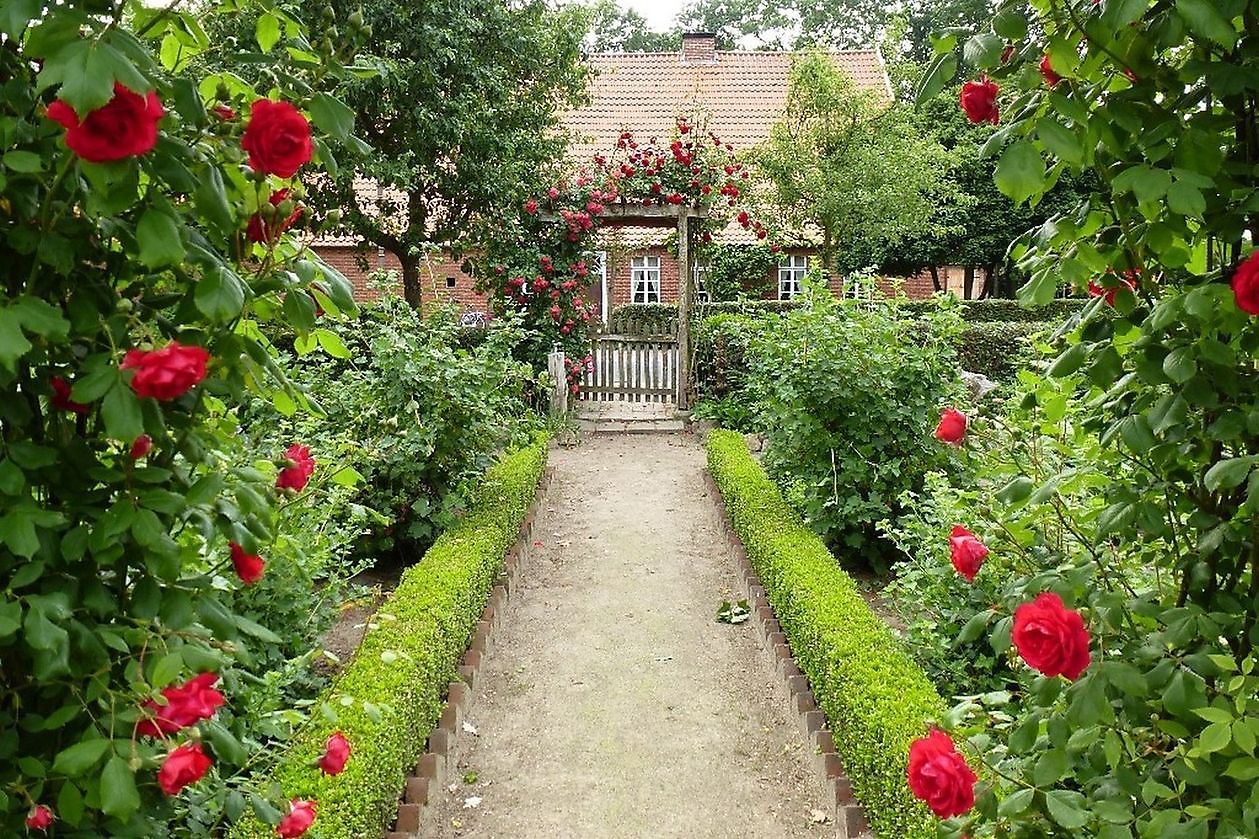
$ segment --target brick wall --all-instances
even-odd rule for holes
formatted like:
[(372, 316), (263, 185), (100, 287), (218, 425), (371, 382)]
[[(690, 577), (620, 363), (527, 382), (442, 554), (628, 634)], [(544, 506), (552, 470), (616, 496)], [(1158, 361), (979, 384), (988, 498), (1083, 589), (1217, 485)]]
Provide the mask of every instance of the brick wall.
[[(372, 248), (334, 247), (315, 247), (316, 251), (328, 264), (342, 272), (352, 284), (356, 301), (363, 302), (378, 299), (384, 291), (368, 283), (368, 274), (375, 270), (395, 271), (399, 282), (391, 291), (402, 294), (400, 264), (393, 254), (386, 252), (382, 255)], [(424, 303), (455, 303), (465, 310), (488, 311), (488, 304), (485, 296), (474, 291), (474, 278), (460, 269), (461, 263), (448, 260), (428, 259), (421, 265), (421, 284)]]
[(668, 303), (676, 302), (679, 297), (679, 264), (675, 255), (671, 254), (664, 247), (657, 247), (642, 251), (636, 251), (629, 253), (612, 253), (608, 255), (609, 306), (613, 309), (631, 302), (632, 296), (632, 286), (631, 277), (633, 256), (657, 256), (660, 261), (661, 285), (661, 302)]

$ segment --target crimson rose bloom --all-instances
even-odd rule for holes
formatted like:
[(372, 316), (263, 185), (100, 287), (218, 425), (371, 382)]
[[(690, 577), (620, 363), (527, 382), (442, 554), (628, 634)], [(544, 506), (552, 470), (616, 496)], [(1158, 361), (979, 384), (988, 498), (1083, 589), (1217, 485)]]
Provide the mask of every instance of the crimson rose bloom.
[(225, 702), (224, 696), (212, 687), (219, 677), (214, 673), (201, 673), (181, 686), (168, 687), (162, 690), (162, 695), (168, 702), (162, 706), (152, 699), (147, 700), (141, 707), (152, 715), (153, 719), (144, 719), (137, 725), (136, 734), (152, 736), (174, 733), (201, 720), (211, 718)]
[(944, 442), (954, 445), (961, 445), (965, 435), (967, 424), (967, 418), (965, 414), (951, 407), (943, 411), (935, 432), (935, 437)]
[(165, 402), (176, 399), (205, 378), (209, 352), (201, 347), (183, 345), (174, 340), (166, 347), (159, 350), (148, 351), (133, 349), (126, 352), (120, 369), (136, 369), (131, 381), (131, 387), (139, 397), (152, 397)]
[(39, 804), (32, 808), (25, 820), (26, 826), (30, 829), (34, 829), (45, 831), (49, 828), (54, 820), (54, 816), (53, 812), (47, 805)]
[(137, 460), (148, 454), (152, 448), (152, 440), (150, 436), (146, 434), (142, 434), (134, 440), (129, 452), (129, 455), (132, 460)]
[[(1134, 293), (1137, 288), (1137, 272), (1131, 269), (1123, 271), (1121, 279), (1122, 286), (1105, 286), (1094, 280), (1090, 280), (1088, 286), (1088, 294), (1093, 297), (1103, 296), (1109, 306), (1113, 306), (1117, 295), (1121, 287), (1125, 286)], [(1113, 270), (1106, 273), (1113, 275)]]
[(960, 525), (954, 525), (949, 540), (952, 566), (967, 580), (973, 582), (985, 559), (989, 552), (988, 548), (966, 528)]
[(178, 747), (169, 753), (157, 774), (158, 783), (163, 792), (169, 796), (177, 795), (184, 787), (201, 779), (210, 767), (213, 762), (205, 753), (200, 743), (187, 743)]
[(1232, 278), (1231, 285), (1238, 308), (1250, 315), (1259, 315), (1259, 251), (1255, 251), (1245, 260), (1239, 264)]
[(303, 164), (311, 161), (312, 149), (310, 125), (304, 116), (289, 102), (261, 99), (253, 102), (250, 120), (244, 131), (241, 141), (242, 148), (249, 154), (249, 166), (256, 171), (285, 178), (291, 178)]
[(47, 117), (66, 127), (66, 144), (79, 158), (96, 163), (114, 161), (145, 154), (155, 146), (158, 134), (157, 125), (166, 113), (156, 94), (151, 91), (142, 96), (115, 82), (113, 99), (103, 106), (92, 111), (81, 121), (72, 107), (62, 100), (55, 101), (47, 108)]
[[(263, 221), (260, 214), (256, 213), (250, 217), (247, 227), (246, 235), (250, 242), (266, 244), (275, 241), (281, 234), (287, 230), (302, 216), (304, 209), (301, 205), (297, 205), (286, 219), (276, 219), (269, 223)], [(279, 189), (269, 197), (269, 203), (274, 207), (278, 206), (289, 197), (289, 189)]]
[(532, 199), (528, 199), (524, 205), (524, 211), (528, 214), (532, 215), (537, 213), (538, 208), (538, 204), (536, 200)]
[(1033, 668), (1050, 677), (1061, 675), (1074, 682), (1089, 665), (1092, 659), (1089, 650), (1090, 636), (1079, 613), (1066, 607), (1058, 594), (1046, 592), (1037, 596), (1034, 601), (1016, 607), (1013, 618), (1012, 642), (1022, 658)]
[(229, 545), (231, 557), (235, 570), (240, 579), (247, 585), (252, 585), (263, 577), (266, 562), (259, 556), (246, 553), (240, 545), (230, 541)]
[(999, 111), (996, 100), (999, 89), (998, 85), (985, 76), (981, 76), (980, 80), (965, 82), (960, 92), (960, 104), (968, 119), (973, 123), (989, 122), (994, 125), (999, 124)]
[(952, 739), (940, 729), (933, 729), (928, 736), (914, 741), (910, 748), (907, 771), (909, 787), (914, 796), (926, 802), (930, 809), (940, 818), (949, 818), (967, 813), (975, 804), (974, 787), (977, 775), (958, 751)]
[(73, 401), (70, 397), (71, 385), (63, 378), (59, 376), (52, 376), (49, 381), (53, 394), (50, 400), (52, 406), (57, 409), (82, 415), (87, 413), (89, 409), (87, 405)]
[(296, 444), (289, 447), (285, 453), (285, 457), (290, 465), (281, 471), (277, 477), (276, 485), (277, 489), (291, 489), (298, 492), (303, 490), (315, 470), (316, 462), (310, 454), (310, 450), (307, 446)]
[(275, 832), (284, 839), (294, 839), (303, 835), (314, 823), (316, 816), (316, 802), (308, 800), (294, 799), (290, 802), (290, 811), (281, 820), (277, 826)]
[(1039, 64), (1040, 71), (1047, 85), (1052, 88), (1062, 81), (1062, 77), (1052, 69), (1048, 52), (1042, 58)]
[(325, 751), (318, 761), (318, 765), (323, 773), (332, 776), (339, 774), (344, 770), (352, 751), (351, 744), (341, 731), (337, 731), (328, 738), (325, 745)]

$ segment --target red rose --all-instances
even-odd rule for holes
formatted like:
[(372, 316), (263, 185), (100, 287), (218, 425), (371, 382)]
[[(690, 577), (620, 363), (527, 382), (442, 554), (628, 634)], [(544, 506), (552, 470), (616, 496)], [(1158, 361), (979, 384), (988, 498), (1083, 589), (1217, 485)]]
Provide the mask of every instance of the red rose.
[(53, 394), (50, 400), (51, 405), (58, 410), (62, 411), (71, 412), (82, 415), (87, 413), (89, 409), (87, 405), (76, 402), (70, 398), (71, 386), (65, 379), (59, 376), (52, 376), (49, 381)]
[(966, 579), (973, 582), (989, 551), (987, 547), (967, 529), (960, 525), (954, 525), (949, 540), (951, 561), (955, 569)]
[(72, 107), (60, 98), (47, 108), (47, 117), (66, 127), (66, 144), (79, 158), (96, 163), (115, 161), (147, 153), (155, 146), (158, 134), (157, 124), (166, 113), (155, 92), (151, 91), (142, 96), (115, 82), (113, 98), (103, 106), (92, 111), (81, 121)]
[(967, 424), (967, 416), (961, 412), (951, 407), (943, 411), (935, 432), (935, 437), (944, 442), (954, 445), (961, 445), (965, 435)]
[(528, 199), (524, 205), (524, 211), (528, 214), (532, 215), (537, 213), (538, 205), (537, 201), (533, 199)]
[(322, 772), (331, 776), (339, 775), (344, 769), (352, 751), (351, 744), (341, 731), (337, 731), (328, 738), (325, 744), (325, 751), (318, 761), (318, 765)]
[[(297, 204), (286, 219), (276, 219), (269, 223), (264, 222), (259, 213), (253, 214), (249, 220), (246, 233), (249, 241), (266, 244), (275, 241), (282, 233), (288, 229), (303, 215), (304, 207)], [(271, 194), (269, 202), (273, 207), (277, 207), (289, 197), (289, 189), (280, 189)]]
[(167, 701), (165, 705), (159, 705), (155, 700), (149, 699), (140, 707), (152, 715), (152, 719), (144, 719), (137, 726), (137, 734), (151, 736), (174, 733), (186, 727), (213, 716), (219, 707), (225, 704), (225, 697), (212, 687), (219, 678), (216, 673), (202, 673), (180, 686), (168, 687), (162, 690), (162, 695)]
[(54, 820), (54, 816), (53, 811), (46, 805), (40, 804), (34, 806), (29, 813), (25, 820), (26, 826), (30, 829), (34, 829), (45, 831), (49, 828)]
[(132, 460), (137, 460), (147, 455), (152, 450), (152, 440), (150, 436), (146, 434), (142, 434), (134, 440), (129, 452), (129, 455)]
[(290, 811), (281, 820), (277, 826), (275, 832), (284, 839), (294, 839), (303, 835), (313, 824), (316, 818), (316, 802), (308, 800), (294, 799), (290, 802)]
[(1039, 64), (1040, 71), (1047, 85), (1052, 88), (1062, 81), (1062, 77), (1057, 73), (1053, 69), (1050, 62), (1050, 57), (1047, 52), (1043, 56)]
[(987, 121), (994, 125), (999, 124), (999, 111), (996, 100), (999, 89), (998, 85), (982, 75), (979, 81), (968, 81), (962, 87), (960, 94), (960, 104), (968, 119), (973, 123), (979, 123)]
[(285, 178), (291, 178), (302, 165), (310, 161), (312, 154), (310, 125), (304, 116), (289, 102), (261, 99), (253, 102), (250, 119), (241, 139), (242, 148), (249, 154), (249, 165), (256, 171)]
[(552, 201), (557, 200), (560, 194), (558, 189), (554, 187), (548, 188), (548, 196)]
[(209, 352), (202, 347), (182, 345), (174, 340), (166, 347), (159, 350), (147, 351), (134, 349), (127, 352), (121, 365), (122, 370), (136, 369), (130, 383), (133, 391), (142, 398), (151, 397), (163, 401), (176, 399), (205, 378)]
[[(1124, 285), (1131, 291), (1135, 292), (1137, 287), (1137, 275), (1135, 271), (1129, 270), (1124, 272), (1120, 281), (1123, 285), (1103, 285), (1091, 279), (1088, 286), (1088, 294), (1093, 297), (1104, 296), (1107, 304), (1113, 306), (1118, 292)], [(1106, 272), (1113, 275), (1113, 271)], [(1103, 277), (1103, 282), (1107, 281)]]
[(231, 558), (238, 577), (247, 585), (252, 585), (262, 578), (265, 567), (265, 563), (260, 556), (246, 553), (240, 545), (234, 542), (229, 543)]
[(1231, 282), (1231, 286), (1235, 296), (1235, 301), (1238, 308), (1250, 315), (1259, 315), (1259, 251), (1255, 251), (1245, 260), (1240, 263), (1234, 273)]
[(163, 792), (169, 796), (177, 795), (184, 787), (201, 779), (213, 762), (204, 752), (200, 743), (187, 743), (176, 748), (168, 754), (157, 774), (158, 783)]
[(236, 112), (229, 106), (220, 103), (212, 107), (211, 111), (223, 121), (229, 121), (236, 118)]
[(298, 492), (303, 490), (315, 470), (316, 462), (310, 453), (310, 449), (304, 445), (294, 444), (285, 451), (285, 458), (290, 465), (280, 471), (275, 485), (279, 489), (291, 489)]
[(977, 775), (958, 751), (952, 739), (940, 729), (933, 729), (928, 736), (914, 741), (910, 747), (907, 772), (909, 786), (914, 796), (926, 802), (930, 809), (940, 818), (949, 818), (967, 813), (975, 804), (974, 789)]
[(1050, 677), (1061, 675), (1074, 682), (1089, 665), (1092, 659), (1089, 651), (1090, 637), (1079, 612), (1066, 608), (1058, 594), (1046, 592), (1037, 596), (1035, 600), (1017, 607), (1013, 616), (1012, 642), (1022, 658), (1033, 668)]

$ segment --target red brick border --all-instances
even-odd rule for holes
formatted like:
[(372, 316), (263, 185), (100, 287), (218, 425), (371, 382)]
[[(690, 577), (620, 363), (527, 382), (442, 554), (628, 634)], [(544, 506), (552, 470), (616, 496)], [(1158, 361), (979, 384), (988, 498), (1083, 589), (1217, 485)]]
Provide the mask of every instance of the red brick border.
[(837, 839), (855, 839), (874, 836), (868, 826), (864, 810), (855, 797), (836, 749), (833, 736), (824, 713), (819, 707), (806, 677), (797, 665), (759, 579), (748, 558), (744, 545), (732, 525), (721, 494), (710, 472), (704, 469), (705, 483), (720, 511), (724, 534), (738, 565), (739, 574), (752, 611), (752, 618), (762, 648), (768, 656), (771, 669), (778, 675), (790, 708), (794, 713), (807, 742), (814, 750), (813, 768), (829, 792), (828, 806), (832, 806)]
[(458, 667), (459, 679), (449, 684), (446, 705), (436, 726), (429, 735), (426, 749), (407, 781), (394, 826), (385, 839), (415, 839), (425, 833), (424, 823), (429, 803), (439, 800), (449, 767), (449, 759), (455, 739), (462, 734), (462, 723), (471, 707), (482, 661), (490, 646), (500, 624), (500, 618), (506, 604), (518, 587), (522, 567), (531, 555), (534, 520), (552, 481), (555, 468), (547, 466), (521, 525), (516, 542), (506, 551), (503, 571), (496, 580), (467, 650)]

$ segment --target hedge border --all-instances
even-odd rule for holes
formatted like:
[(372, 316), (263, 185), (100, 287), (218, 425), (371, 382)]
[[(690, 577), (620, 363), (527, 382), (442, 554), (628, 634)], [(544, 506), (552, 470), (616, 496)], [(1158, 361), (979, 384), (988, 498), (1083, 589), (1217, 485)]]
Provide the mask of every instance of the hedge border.
[(750, 453), (741, 434), (720, 429), (709, 433), (707, 444), (708, 468), (722, 496), (728, 515), (763, 586), (797, 664), (807, 678), (817, 702), (829, 721), (846, 773), (875, 833), (898, 839), (930, 839), (936, 835), (937, 822), (909, 790), (906, 777), (909, 744), (926, 733), (929, 721), (943, 716), (945, 704), (920, 667), (909, 658), (882, 620), (872, 613), (851, 577), (840, 568), (829, 551), (788, 506), (776, 487)]
[[(315, 827), (324, 839), (353, 839), (382, 835), (396, 816), (403, 787), (443, 709), (448, 685), (458, 677), (457, 666), (472, 638), (507, 552), (516, 540), (546, 468), (548, 438), (539, 433), (530, 445), (507, 455), (487, 470), (472, 506), (458, 524), (441, 535), (418, 563), (404, 572), (396, 590), (378, 611), (372, 627), (344, 671), (319, 698), (339, 709), (335, 724), (318, 715), (295, 737), (274, 773), (287, 798), (311, 798), (319, 802)], [(332, 731), (343, 730), (354, 749), (345, 771), (334, 777), (323, 776), (314, 764)], [(237, 825), (230, 834), (233, 839), (274, 839), (274, 829), (251, 816)], [(380, 722), (372, 722), (364, 711), (365, 701), (379, 708)], [(337, 702), (342, 695), (355, 698), (354, 705), (342, 709)]]

